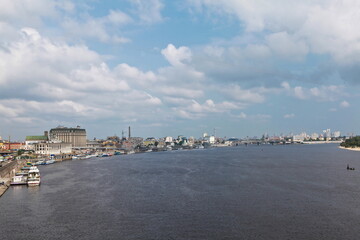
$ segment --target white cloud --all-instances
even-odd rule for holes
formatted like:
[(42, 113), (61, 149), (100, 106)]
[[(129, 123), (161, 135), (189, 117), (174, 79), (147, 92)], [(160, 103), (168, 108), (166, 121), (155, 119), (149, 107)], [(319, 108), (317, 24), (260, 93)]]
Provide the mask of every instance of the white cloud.
[(269, 90), (262, 88), (242, 89), (239, 85), (230, 85), (222, 90), (222, 91), (233, 99), (239, 101), (247, 102), (252, 103), (262, 103), (265, 99), (264, 93), (271, 90)]
[(157, 80), (158, 82), (158, 78), (152, 71), (144, 72), (143, 72), (136, 68), (137, 67), (129, 66), (128, 64), (122, 63), (124, 64), (120, 64), (115, 67), (114, 71), (119, 78), (122, 79), (129, 79), (129, 82), (137, 84), (141, 86), (150, 86), (156, 82)]
[(242, 112), (238, 115), (236, 116), (241, 119), (246, 119), (247, 118), (247, 114), (246, 114)]
[(118, 28), (129, 23), (133, 21), (131, 17), (125, 13), (121, 11), (117, 10), (110, 10), (108, 15), (101, 17), (97, 18), (87, 15), (83, 20), (78, 20), (71, 18), (65, 18), (65, 21), (63, 21), (62, 26), (69, 35), (74, 37), (85, 38), (92, 38), (97, 39), (102, 42), (109, 43), (125, 43), (130, 42), (130, 39), (122, 36), (118, 36)]
[(179, 107), (174, 107), (173, 109), (176, 113), (179, 116), (186, 119), (197, 119), (205, 116), (210, 113), (224, 113), (229, 112), (232, 110), (242, 109), (242, 105), (234, 102), (230, 102), (226, 101), (218, 103), (216, 103), (212, 100), (211, 99), (207, 99), (203, 104), (199, 103), (198, 101), (192, 100), (191, 104), (189, 104)]
[(131, 17), (125, 13), (121, 11), (117, 10), (110, 10), (108, 15), (101, 19), (100, 22), (101, 20), (104, 24), (109, 23), (111, 23), (117, 25), (122, 25), (127, 24), (133, 21)]
[(347, 101), (343, 101), (340, 103), (340, 107), (344, 108), (348, 108), (350, 105)]
[(266, 39), (269, 46), (273, 52), (277, 55), (286, 59), (295, 60), (303, 60), (306, 55), (308, 54), (309, 50), (309, 49), (305, 42), (294, 38), (294, 36), (290, 36), (287, 32), (277, 32), (279, 33), (274, 33), (267, 36)]
[(293, 113), (289, 113), (291, 114), (286, 114), (283, 116), (285, 119), (294, 118), (295, 116), (295, 114)]
[(161, 92), (163, 94), (170, 96), (174, 96), (190, 98), (198, 98), (204, 96), (204, 92), (201, 90), (185, 88), (180, 87), (168, 86), (160, 86), (157, 91)]
[(360, 18), (358, 11), (360, 7), (360, 2), (352, 0), (344, 1), (330, 0), (308, 1), (290, 1), (286, 0), (272, 1), (222, 0), (187, 0), (188, 3), (200, 12), (207, 11), (213, 13), (213, 17), (226, 15), (233, 16), (238, 19), (248, 32), (263, 32), (267, 38), (269, 46), (277, 53), (287, 58), (293, 56), (295, 60), (301, 60), (309, 52), (317, 54), (330, 54), (337, 63), (344, 64), (351, 64), (355, 62), (359, 63), (360, 49), (360, 33), (357, 29)]
[(311, 99), (319, 101), (334, 101), (341, 97), (346, 95), (344, 86), (340, 85), (334, 85), (324, 86), (309, 88), (298, 86), (291, 88), (289, 83), (285, 82), (286, 83), (282, 83), (282, 86), (287, 93), (296, 98), (304, 100), (309, 99)]
[[(58, 15), (56, 7), (61, 7), (66, 5), (63, 4), (59, 4), (55, 1), (49, 0), (14, 0), (10, 1), (4, 0), (0, 0), (0, 21), (8, 22), (12, 22), (12, 24), (16, 25), (20, 25), (25, 23), (29, 26), (42, 26), (42, 17), (49, 17), (54, 18)], [(58, 2), (63, 2), (62, 0)]]
[(159, 22), (163, 20), (161, 13), (162, 10), (164, 6), (161, 0), (131, 0), (131, 2), (136, 8), (136, 13), (134, 14), (138, 15), (141, 20), (145, 23), (154, 23)]
[(188, 47), (182, 46), (178, 48), (177, 48), (172, 44), (168, 44), (168, 46), (164, 49), (161, 52), (171, 65), (176, 66), (181, 66), (185, 64), (182, 62), (187, 62), (191, 61), (192, 56), (192, 52), (191, 51)]

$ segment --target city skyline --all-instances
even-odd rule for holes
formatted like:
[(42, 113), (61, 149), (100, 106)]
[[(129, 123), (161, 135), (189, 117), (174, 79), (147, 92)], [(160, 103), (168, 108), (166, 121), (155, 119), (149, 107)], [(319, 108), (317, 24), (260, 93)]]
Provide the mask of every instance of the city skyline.
[(328, 128), (338, 130), (344, 134), (360, 132), (360, 114), (356, 104), (360, 99), (358, 74), (360, 50), (360, 32), (358, 28), (360, 3), (353, 1), (278, 1), (274, 2), (231, 0), (198, 0), (176, 1), (154, 0), (125, 0), (116, 2), (56, 0), (11, 1), (0, 0), (2, 8), (0, 12), (0, 106), (1, 117), (0, 134), (3, 138), (23, 139), (28, 135), (36, 135), (59, 125), (70, 126), (81, 126), (87, 129), (88, 136), (102, 138), (116, 134), (121, 137), (121, 132), (131, 124), (134, 136), (157, 137), (184, 135), (197, 137), (216, 128), (219, 135), (231, 137), (260, 136), (264, 133), (275, 134), (285, 133), (318, 132)]

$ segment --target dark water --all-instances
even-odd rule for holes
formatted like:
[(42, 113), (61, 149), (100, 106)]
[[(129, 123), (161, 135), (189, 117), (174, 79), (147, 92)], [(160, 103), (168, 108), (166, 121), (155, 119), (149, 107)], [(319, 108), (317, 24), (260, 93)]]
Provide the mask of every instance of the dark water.
[[(302, 146), (257, 146), (225, 148), (202, 150), (165, 152), (71, 161), (40, 167), (42, 178), (42, 186), (30, 188), (21, 186), (10, 188), (0, 200), (0, 239), (253, 239), (358, 239), (360, 235), (360, 152), (342, 150), (332, 145)], [(345, 171), (347, 163), (359, 170)]]

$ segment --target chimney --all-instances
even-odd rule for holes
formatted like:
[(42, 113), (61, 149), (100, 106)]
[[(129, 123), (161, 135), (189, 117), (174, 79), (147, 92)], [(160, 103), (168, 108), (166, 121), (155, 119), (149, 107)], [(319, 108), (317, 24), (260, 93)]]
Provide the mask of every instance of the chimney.
[(129, 125), (128, 130), (129, 140), (131, 137), (131, 129)]

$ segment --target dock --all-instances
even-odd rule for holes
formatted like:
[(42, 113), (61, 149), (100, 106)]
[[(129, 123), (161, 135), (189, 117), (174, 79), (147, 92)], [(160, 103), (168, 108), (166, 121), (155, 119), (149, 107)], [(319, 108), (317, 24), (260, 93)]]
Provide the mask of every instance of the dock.
[(14, 160), (5, 165), (0, 168), (0, 197), (5, 193), (8, 188), (9, 188), (12, 177), (15, 176), (16, 172), (18, 172), (22, 167), (26, 165), (27, 160)]

